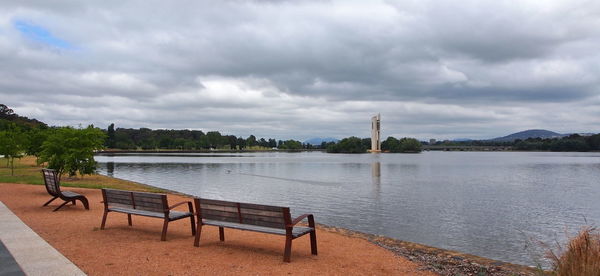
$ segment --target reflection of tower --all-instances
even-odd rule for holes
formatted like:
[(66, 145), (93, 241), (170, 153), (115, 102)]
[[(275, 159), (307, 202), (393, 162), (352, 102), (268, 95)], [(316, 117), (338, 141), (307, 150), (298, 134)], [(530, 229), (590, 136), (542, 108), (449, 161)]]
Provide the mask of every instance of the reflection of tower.
[(376, 194), (376, 198), (378, 199), (381, 191), (381, 164), (378, 160), (377, 162), (373, 162), (371, 163), (372, 181), (373, 187)]
[(371, 141), (371, 152), (381, 152), (380, 130), (380, 114), (376, 115), (378, 116), (373, 116), (371, 122), (372, 120)]
[(111, 177), (113, 177), (114, 171), (114, 162), (107, 162), (107, 175)]
[(373, 162), (372, 164), (371, 162), (372, 176), (374, 178), (379, 178), (381, 175), (381, 166), (380, 162)]

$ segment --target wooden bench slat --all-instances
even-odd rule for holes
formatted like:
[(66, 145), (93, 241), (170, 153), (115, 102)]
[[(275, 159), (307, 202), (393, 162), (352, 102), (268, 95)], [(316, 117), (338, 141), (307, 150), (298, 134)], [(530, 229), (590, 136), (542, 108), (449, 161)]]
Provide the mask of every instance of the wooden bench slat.
[(121, 212), (122, 213), (132, 214), (146, 216), (152, 217), (163, 218), (166, 216), (163, 212), (156, 212), (145, 210), (137, 209), (133, 209), (117, 207), (108, 207), (109, 211)]
[(208, 216), (203, 217), (210, 220), (220, 221), (231, 222), (235, 223), (239, 223), (239, 219), (237, 218), (230, 217), (226, 217), (212, 216), (208, 215)]
[(277, 218), (278, 217), (269, 217), (252, 215), (246, 214), (242, 214), (241, 217), (244, 222), (247, 221), (253, 220), (254, 221), (262, 221), (274, 223), (285, 224), (285, 220), (281, 217)]
[[(244, 224), (228, 222), (217, 221), (211, 220), (203, 220), (203, 224), (208, 225), (217, 226), (235, 229), (248, 231), (252, 231), (272, 234), (281, 235), (286, 235), (286, 229), (279, 229), (275, 228)], [(292, 233), (293, 237), (298, 237), (310, 232), (314, 229), (307, 227), (297, 226), (292, 229)]]
[(203, 216), (207, 216), (224, 217), (231, 217), (238, 218), (239, 216), (237, 212), (227, 212), (215, 210), (207, 209), (202, 209)]
[(201, 203), (201, 208), (204, 210), (213, 210), (229, 212), (238, 212), (238, 210), (237, 206), (231, 206), (219, 205), (207, 204)]
[(278, 223), (265, 221), (255, 220), (243, 220), (242, 223), (245, 224), (257, 226), (261, 226), (280, 229), (285, 229), (285, 224), (283, 223)]
[(128, 200), (116, 199), (107, 199), (107, 203), (110, 204), (115, 203), (128, 205), (132, 205), (132, 201)]
[(283, 208), (284, 207), (266, 205), (262, 205), (246, 203), (240, 203), (240, 208), (245, 209), (249, 209), (260, 210), (276, 212), (281, 212)]
[(218, 200), (206, 199), (202, 199), (201, 204), (215, 205), (224, 206), (237, 207), (237, 203), (233, 202)]
[(133, 196), (133, 200), (137, 203), (138, 202), (146, 202), (150, 203), (163, 204), (164, 199), (162, 198), (146, 198), (142, 197), (142, 198)]
[(253, 209), (240, 208), (240, 213), (245, 214), (256, 215), (272, 217), (279, 217), (283, 218), (283, 214), (282, 210), (276, 211), (278, 212)]

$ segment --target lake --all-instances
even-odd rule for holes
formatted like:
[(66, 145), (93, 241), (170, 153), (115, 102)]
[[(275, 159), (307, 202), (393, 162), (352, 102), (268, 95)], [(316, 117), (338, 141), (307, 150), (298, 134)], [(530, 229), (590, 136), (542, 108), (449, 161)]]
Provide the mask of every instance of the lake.
[(288, 153), (284, 152), (199, 154), (124, 154), (116, 156), (96, 156), (101, 174), (208, 198), (265, 204), (290, 206), (294, 215), (313, 213), (317, 222), (481, 256), (526, 265), (537, 265), (542, 249), (538, 242), (552, 243), (566, 240), (566, 232), (574, 233), (583, 225), (600, 226), (600, 153), (498, 152), (432, 152), (416, 154), (330, 154), (319, 152)]

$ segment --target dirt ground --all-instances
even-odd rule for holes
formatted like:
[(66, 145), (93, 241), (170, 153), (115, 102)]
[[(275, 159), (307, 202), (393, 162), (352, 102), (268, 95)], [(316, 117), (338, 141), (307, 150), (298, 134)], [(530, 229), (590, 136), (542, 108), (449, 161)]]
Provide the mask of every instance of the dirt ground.
[[(51, 211), (62, 202), (58, 199), (45, 207), (41, 207), (50, 197), (42, 185), (4, 184), (0, 183), (0, 200), (38, 234), (89, 275), (197, 275), (208, 274), (215, 275), (250, 274), (257, 275), (308, 274), (333, 275), (436, 275), (428, 271), (422, 271), (419, 265), (361, 238), (347, 236), (321, 228), (317, 228), (318, 256), (311, 255), (308, 234), (293, 241), (291, 263), (282, 262), (285, 237), (252, 232), (225, 229), (225, 242), (219, 242), (218, 227), (203, 226), (200, 247), (194, 247), (189, 220), (185, 219), (169, 223), (167, 241), (161, 242), (162, 219), (133, 216), (133, 227), (128, 226), (126, 214), (109, 213), (105, 230), (99, 230), (103, 212), (100, 189), (64, 188), (85, 195), (90, 202), (90, 210), (85, 210), (78, 201), (76, 206), (68, 205), (56, 212)], [(176, 195), (168, 195), (169, 205), (189, 199)], [(185, 204), (176, 209), (183, 210), (187, 208)]]

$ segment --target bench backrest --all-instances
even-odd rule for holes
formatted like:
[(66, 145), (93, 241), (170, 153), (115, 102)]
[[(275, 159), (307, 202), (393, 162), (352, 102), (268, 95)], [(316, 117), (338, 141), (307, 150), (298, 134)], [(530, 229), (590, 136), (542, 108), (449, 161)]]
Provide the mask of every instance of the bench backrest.
[(60, 196), (60, 191), (59, 182), (57, 176), (56, 171), (51, 169), (42, 169), (42, 171), (44, 179), (45, 186), (49, 194), (53, 196)]
[(285, 229), (291, 222), (290, 208), (284, 207), (233, 202), (198, 198), (194, 198), (195, 206), (198, 215), (198, 219), (203, 219), (230, 222)]
[(102, 189), (103, 197), (106, 207), (119, 207), (164, 213), (168, 211), (168, 207), (167, 198), (165, 194), (141, 192), (128, 191), (112, 189)]

